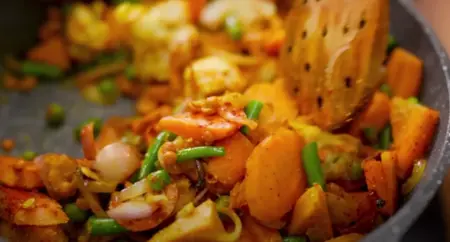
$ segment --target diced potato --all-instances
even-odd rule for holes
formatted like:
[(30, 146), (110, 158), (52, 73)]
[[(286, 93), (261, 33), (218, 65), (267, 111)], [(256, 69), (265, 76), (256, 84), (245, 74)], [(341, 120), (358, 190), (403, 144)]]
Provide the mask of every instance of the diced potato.
[(221, 140), (214, 144), (216, 146), (220, 146), (225, 148), (225, 156), (212, 158), (207, 161), (206, 172), (211, 175), (215, 183), (219, 183), (222, 190), (221, 192), (229, 192), (237, 182), (243, 179), (245, 175), (245, 168), (247, 160), (253, 150), (254, 146), (242, 133), (238, 132), (236, 134), (223, 140)]
[(397, 176), (402, 179), (406, 179), (410, 174), (415, 161), (424, 157), (434, 136), (437, 124), (439, 121), (439, 112), (419, 104), (411, 103), (404, 99), (396, 97), (392, 99), (391, 113), (391, 117), (390, 121), (392, 126), (393, 136), (394, 141), (393, 148), (396, 151), (398, 159), (397, 170)]
[[(183, 208), (178, 214), (176, 219), (173, 223), (156, 233), (148, 242), (155, 242), (164, 241), (168, 242), (183, 241), (213, 241), (218, 235), (227, 233), (226, 232), (218, 215), (215, 203), (210, 200), (208, 200), (195, 208)], [(189, 204), (185, 206), (190, 206)]]
[(251, 215), (266, 224), (280, 221), (284, 215), (290, 211), (299, 197), (304, 191), (306, 187), (306, 175), (301, 164), (301, 160), (300, 151), (303, 145), (303, 141), (295, 132), (285, 128), (281, 128), (274, 134), (266, 138), (258, 145), (255, 148), (247, 161), (246, 167), (247, 173), (244, 181), (245, 187), (245, 196)]
[(312, 242), (319, 241), (323, 241), (333, 237), (333, 233), (331, 220), (328, 208), (325, 194), (320, 185), (316, 184), (307, 190), (297, 201), (295, 205), (290, 223), (288, 226), (288, 233), (291, 235), (302, 235), (306, 234)]
[(33, 162), (28, 162), (19, 158), (10, 156), (0, 156), (0, 182), (7, 186), (17, 188), (29, 190), (43, 187), (44, 185), (40, 176), (38, 168)]
[(258, 223), (255, 219), (248, 215), (244, 215), (242, 218), (243, 229), (241, 233), (241, 236), (237, 242), (251, 242), (255, 241), (260, 242), (282, 242), (282, 238), (278, 230), (266, 227)]

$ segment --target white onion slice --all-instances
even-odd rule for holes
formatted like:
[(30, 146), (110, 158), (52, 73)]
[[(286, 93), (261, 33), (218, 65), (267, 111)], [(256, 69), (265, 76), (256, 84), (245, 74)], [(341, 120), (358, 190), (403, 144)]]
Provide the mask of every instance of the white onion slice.
[(116, 220), (132, 220), (146, 218), (152, 215), (154, 211), (156, 211), (157, 208), (143, 201), (129, 201), (118, 205), (118, 206), (107, 211), (108, 216)]
[(93, 168), (98, 172), (102, 179), (106, 181), (117, 182), (119, 183), (122, 182), (131, 175), (139, 168), (140, 164), (139, 156), (136, 150), (132, 147), (128, 145), (121, 142), (116, 142), (106, 146), (97, 153), (96, 160), (93, 164)]
[(143, 179), (126, 188), (120, 191), (119, 195), (118, 196), (119, 202), (120, 202), (132, 199), (142, 195), (151, 191), (151, 189), (148, 183), (147, 179)]

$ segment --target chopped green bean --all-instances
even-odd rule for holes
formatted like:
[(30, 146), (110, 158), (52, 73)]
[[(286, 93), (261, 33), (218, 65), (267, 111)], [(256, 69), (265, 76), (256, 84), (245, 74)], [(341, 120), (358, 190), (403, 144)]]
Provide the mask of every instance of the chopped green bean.
[(109, 218), (101, 218), (91, 217), (88, 221), (88, 230), (91, 235), (95, 236), (99, 236), (114, 235), (123, 233), (128, 231), (127, 229), (123, 227), (119, 224), (113, 219)]
[(149, 146), (144, 158), (140, 171), (139, 170), (138, 180), (144, 179), (146, 177), (152, 172), (156, 171), (156, 165), (158, 152), (160, 148), (163, 144), (165, 142), (168, 140), (173, 140), (174, 138), (174, 134), (170, 132), (166, 131), (161, 131), (157, 136), (153, 142), (154, 143), (150, 146)]
[(101, 131), (102, 125), (103, 124), (101, 119), (97, 118), (91, 118), (86, 121), (83, 122), (77, 126), (74, 130), (74, 135), (76, 139), (76, 140), (80, 141), (80, 136), (82, 128), (86, 125), (90, 123), (93, 123), (94, 127), (94, 137), (97, 137)]
[(64, 121), (65, 117), (65, 113), (63, 108), (61, 105), (54, 103), (53, 103), (49, 105), (47, 109), (46, 116), (47, 125), (51, 127), (56, 127), (61, 125)]
[(386, 94), (387, 96), (392, 97), (393, 95), (392, 90), (388, 84), (386, 83), (385, 83), (381, 85), (380, 90), (382, 92)]
[(137, 74), (134, 65), (129, 65), (125, 70), (125, 76), (126, 76), (128, 80), (133, 80), (135, 79)]
[(37, 156), (37, 153), (33, 151), (25, 151), (22, 156), (24, 160), (31, 161)]
[(80, 209), (75, 203), (69, 203), (64, 206), (64, 211), (72, 222), (84, 222), (88, 217), (89, 213), (85, 210)]
[(350, 179), (353, 180), (359, 180), (363, 175), (363, 170), (360, 162), (354, 161), (351, 166), (351, 170)]
[[(254, 120), (257, 120), (261, 111), (263, 107), (263, 103), (255, 100), (251, 100), (245, 108), (245, 111), (247, 118)], [(248, 127), (247, 126), (243, 126), (240, 131), (244, 134), (248, 135), (250, 131)]]
[(325, 189), (325, 180), (322, 169), (320, 159), (318, 153), (318, 146), (316, 142), (312, 142), (305, 145), (302, 150), (302, 155), (303, 165), (305, 169), (305, 171), (307, 175), (308, 184), (311, 186), (315, 184), (319, 184), (322, 188), (324, 191)]
[(409, 102), (415, 104), (419, 104), (420, 103), (417, 97), (410, 97), (406, 100)]
[(230, 197), (228, 196), (219, 196), (216, 201), (216, 204), (217, 208), (228, 208), (230, 205)]
[(289, 237), (284, 237), (283, 240), (283, 242), (307, 242), (307, 239), (305, 237), (301, 236), (287, 236)]
[(234, 40), (240, 40), (242, 37), (242, 28), (241, 24), (239, 20), (236, 16), (232, 15), (230, 15), (226, 17), (225, 22), (225, 29), (229, 36)]
[(181, 162), (203, 158), (212, 157), (223, 156), (225, 155), (225, 151), (224, 147), (206, 146), (198, 146), (200, 147), (195, 147), (183, 149), (178, 151), (177, 154), (177, 162)]
[(47, 78), (56, 78), (62, 76), (63, 72), (59, 67), (53, 65), (49, 65), (49, 64), (30, 61), (26, 61), (22, 63), (21, 70), (23, 74), (28, 75)]
[(368, 127), (363, 129), (363, 133), (365, 138), (368, 141), (372, 144), (373, 144), (377, 142), (377, 132), (375, 128), (371, 127)]
[(387, 52), (390, 53), (398, 46), (398, 44), (394, 37), (391, 35), (389, 35), (388, 44)]
[(391, 127), (389, 124), (387, 127), (383, 129), (380, 135), (380, 148), (384, 150), (386, 150), (390, 148), (391, 142)]
[(171, 183), (171, 178), (167, 171), (163, 170), (159, 170), (152, 173), (148, 176), (148, 180), (153, 191), (162, 191), (165, 187)]

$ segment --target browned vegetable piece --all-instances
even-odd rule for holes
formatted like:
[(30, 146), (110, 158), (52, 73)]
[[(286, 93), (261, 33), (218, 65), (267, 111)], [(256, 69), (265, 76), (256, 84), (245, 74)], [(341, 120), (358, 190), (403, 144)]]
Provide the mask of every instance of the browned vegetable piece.
[(398, 160), (397, 169), (397, 176), (405, 180), (409, 175), (416, 160), (423, 158), (430, 145), (436, 129), (436, 126), (439, 121), (439, 112), (419, 104), (412, 103), (402, 98), (394, 97), (392, 101), (391, 112), (391, 121), (393, 137), (394, 140), (393, 149), (396, 150)]
[(381, 154), (381, 160), (374, 159), (365, 160), (363, 163), (364, 172), (368, 189), (376, 194), (378, 198), (377, 205), (381, 213), (387, 216), (391, 216), (395, 211), (397, 207), (398, 186), (396, 174), (396, 170), (397, 160), (396, 153), (392, 151), (386, 151)]
[(376, 206), (376, 197), (369, 192), (355, 192), (353, 193), (349, 193), (351, 200), (356, 202), (358, 205), (357, 209), (358, 219), (354, 222), (352, 226), (345, 228), (336, 228), (340, 234), (357, 233), (368, 233), (374, 229), (377, 224), (376, 218), (379, 216)]
[(392, 53), (389, 59), (387, 66), (387, 82), (392, 89), (394, 96), (405, 98), (418, 95), (419, 91), (422, 81), (423, 65), (423, 61), (413, 54), (405, 49), (401, 48), (395, 48)]
[(354, 233), (350, 233), (352, 234), (348, 234), (337, 237), (330, 240), (325, 241), (327, 242), (357, 242), (361, 240), (364, 236), (360, 234)]
[(20, 226), (9, 223), (4, 221), (0, 221), (0, 235), (4, 238), (11, 242), (67, 242), (69, 241), (63, 230), (60, 226)]
[(245, 181), (245, 198), (252, 216), (265, 223), (270, 223), (278, 221), (288, 212), (291, 210), (297, 200), (304, 191), (306, 184), (306, 176), (301, 163), (300, 151), (303, 145), (302, 139), (293, 131), (281, 127), (280, 129), (257, 145), (248, 159), (246, 166), (247, 171)]
[(275, 229), (269, 228), (262, 225), (258, 223), (255, 219), (248, 215), (245, 215), (241, 218), (243, 227), (242, 229), (241, 236), (237, 242), (251, 242), (255, 241), (262, 242), (282, 242), (282, 238), (279, 232)]
[(66, 155), (49, 153), (40, 156), (35, 159), (35, 162), (39, 168), (40, 175), (48, 193), (52, 198), (57, 199), (69, 198), (75, 194), (77, 190), (76, 183), (76, 171), (78, 167), (77, 162), (73, 159)]
[(317, 125), (326, 130), (338, 128), (350, 120), (354, 114), (367, 103), (380, 84), (381, 80), (381, 69), (388, 41), (389, 9), (389, 0), (362, 0), (349, 2), (345, 0), (329, 0), (327, 1), (297, 1), (295, 6), (287, 18), (287, 33), (286, 40), (281, 52), (281, 61), (286, 80), (286, 86), (291, 94), (296, 98), (301, 115), (311, 115)]
[(95, 141), (97, 150), (100, 150), (107, 145), (115, 142), (121, 140), (121, 139), (130, 125), (130, 121), (127, 119), (120, 117), (111, 117), (104, 123), (98, 136)]
[(35, 163), (25, 161), (19, 158), (8, 156), (0, 156), (0, 182), (5, 185), (10, 187), (24, 189), (29, 190), (43, 187), (44, 186), (40, 177), (38, 168)]
[(289, 235), (302, 235), (306, 234), (312, 242), (319, 241), (324, 241), (333, 237), (332, 224), (327, 203), (326, 196), (320, 185), (316, 184), (307, 190), (297, 201), (294, 208), (291, 221), (288, 227), (288, 231)]
[(18, 225), (25, 225), (46, 226), (67, 223), (69, 219), (62, 209), (61, 205), (45, 195), (39, 193), (17, 190), (0, 186), (0, 218), (8, 222)]
[(274, 83), (261, 83), (253, 85), (247, 89), (244, 95), (248, 100), (256, 100), (262, 102), (264, 105), (258, 120), (258, 125), (255, 130), (250, 132), (251, 138), (258, 142), (273, 133), (288, 120), (294, 119), (297, 116), (298, 112), (295, 102), (289, 95), (284, 88), (281, 80), (279, 80)]
[(63, 70), (67, 70), (70, 66), (70, 60), (67, 49), (66, 44), (61, 36), (56, 36), (44, 41), (39, 45), (29, 51), (27, 55), (28, 59), (33, 61), (42, 62), (59, 67)]
[(352, 124), (350, 129), (350, 133), (358, 138), (363, 130), (363, 129), (368, 128), (373, 128), (377, 133), (383, 129), (389, 121), (390, 113), (390, 100), (388, 96), (384, 93), (380, 92), (376, 92), (370, 102), (366, 108), (361, 114), (361, 115), (356, 118)]
[(3, 139), (1, 145), (2, 148), (4, 152), (10, 152), (13, 148), (14, 150), (15, 144), (14, 140), (10, 139)]
[(247, 159), (253, 150), (254, 146), (242, 133), (238, 132), (236, 134), (215, 143), (214, 146), (225, 147), (225, 156), (210, 158), (207, 163), (206, 170), (208, 175), (207, 180), (210, 185), (214, 186), (214, 184), (219, 183), (219, 185), (222, 189), (222, 192), (229, 192), (237, 182), (243, 179), (245, 174), (245, 168)]

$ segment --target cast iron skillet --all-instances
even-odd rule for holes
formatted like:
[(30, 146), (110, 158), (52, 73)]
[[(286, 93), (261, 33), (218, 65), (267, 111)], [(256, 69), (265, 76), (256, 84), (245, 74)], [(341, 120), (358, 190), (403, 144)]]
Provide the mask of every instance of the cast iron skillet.
[[(391, 32), (399, 42), (401, 46), (413, 52), (424, 60), (425, 66), (424, 82), (420, 98), (422, 102), (431, 107), (440, 111), (441, 115), (440, 122), (424, 177), (412, 195), (409, 201), (405, 203), (395, 215), (364, 239), (364, 241), (400, 241), (403, 235), (425, 208), (439, 187), (449, 164), (450, 153), (449, 140), (450, 125), (449, 120), (449, 102), (450, 74), (448, 68), (450, 63), (447, 56), (435, 35), (422, 17), (417, 12), (408, 0), (393, 0), (391, 4)], [(18, 144), (13, 154), (18, 155), (26, 149), (31, 149), (40, 153), (47, 152), (62, 152), (74, 156), (81, 156), (80, 146), (73, 140), (72, 128), (89, 117), (99, 117), (106, 118), (112, 115), (131, 115), (134, 111), (132, 103), (126, 100), (122, 100), (115, 106), (104, 108), (84, 101), (74, 89), (59, 87), (54, 83), (46, 83), (29, 94), (8, 93), (0, 89), (0, 138), (14, 138)], [(45, 6), (34, 0), (16, 0), (14, 1), (2, 1), (0, 5), (0, 32), (2, 36), (0, 40), (0, 56), (9, 53), (15, 53), (28, 48), (35, 42), (36, 31), (44, 15)], [(52, 102), (57, 102), (63, 105), (67, 111), (66, 124), (63, 128), (55, 130), (46, 129), (44, 118), (45, 107)]]

